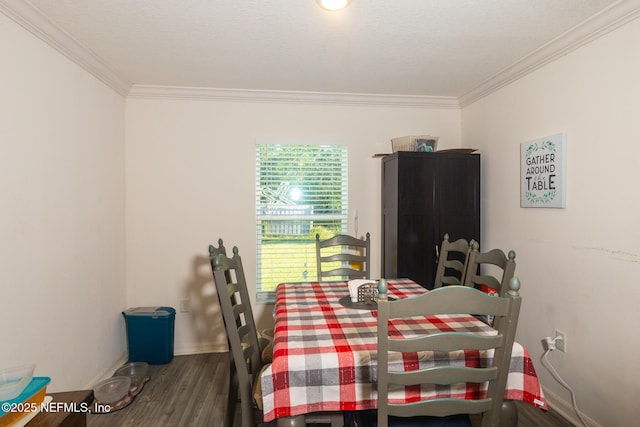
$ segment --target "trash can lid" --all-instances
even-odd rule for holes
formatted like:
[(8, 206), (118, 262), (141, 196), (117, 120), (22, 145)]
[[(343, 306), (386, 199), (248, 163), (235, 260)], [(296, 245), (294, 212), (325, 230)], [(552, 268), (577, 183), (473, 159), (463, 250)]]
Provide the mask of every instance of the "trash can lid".
[(160, 316), (167, 316), (176, 313), (174, 309), (170, 307), (136, 307), (127, 309), (124, 313), (129, 316), (151, 316), (155, 317)]

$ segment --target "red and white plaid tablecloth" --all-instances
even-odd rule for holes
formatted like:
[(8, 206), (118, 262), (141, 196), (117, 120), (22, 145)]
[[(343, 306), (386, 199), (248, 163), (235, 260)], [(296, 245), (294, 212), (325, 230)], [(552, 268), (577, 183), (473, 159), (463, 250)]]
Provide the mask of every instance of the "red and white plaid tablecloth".
[[(333, 283), (310, 283), (280, 284), (277, 289), (275, 312), (274, 356), (272, 365), (265, 370), (261, 378), (265, 421), (312, 412), (373, 409), (378, 404), (375, 389), (376, 378), (377, 330), (376, 311), (362, 310), (343, 307), (338, 300), (348, 295), (347, 282)], [(546, 403), (532, 362), (526, 348), (514, 342), (510, 371), (504, 399), (521, 400), (546, 410)], [(492, 329), (474, 317), (466, 316), (434, 316), (393, 323), (391, 329), (404, 336), (420, 333), (459, 330), (480, 333), (491, 333)], [(421, 353), (412, 358), (397, 360), (396, 369), (409, 370), (442, 364), (481, 365), (489, 362), (492, 352), (465, 351), (451, 354)], [(487, 390), (469, 383), (458, 387), (441, 386), (427, 390), (415, 386), (390, 393), (390, 401), (412, 401), (427, 396), (476, 398)], [(397, 279), (388, 281), (390, 297), (403, 298), (419, 295), (427, 290), (410, 280)]]

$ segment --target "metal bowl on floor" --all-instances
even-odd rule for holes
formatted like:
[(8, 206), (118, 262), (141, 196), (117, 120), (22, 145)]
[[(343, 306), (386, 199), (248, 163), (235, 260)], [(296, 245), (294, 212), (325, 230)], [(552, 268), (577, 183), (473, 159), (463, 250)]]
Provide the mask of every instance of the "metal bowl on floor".
[(94, 386), (94, 397), (99, 403), (109, 404), (117, 402), (124, 398), (128, 393), (131, 386), (131, 378), (124, 376), (115, 376), (100, 382)]

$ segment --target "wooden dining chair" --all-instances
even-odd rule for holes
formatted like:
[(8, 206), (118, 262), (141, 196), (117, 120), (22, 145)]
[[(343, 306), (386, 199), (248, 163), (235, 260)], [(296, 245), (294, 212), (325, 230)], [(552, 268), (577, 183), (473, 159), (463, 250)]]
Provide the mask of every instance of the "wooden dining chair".
[(507, 257), (501, 249), (494, 249), (484, 253), (479, 252), (479, 243), (474, 241), (471, 244), (471, 250), (469, 254), (469, 259), (465, 275), (464, 286), (474, 287), (489, 292), (493, 291), (503, 297), (508, 290), (508, 284), (514, 276), (516, 266), (515, 259), (516, 255), (514, 250), (509, 250)]
[[(384, 295), (378, 303), (378, 346), (377, 357), (378, 393), (377, 426), (418, 425), (424, 426), (445, 425), (471, 425), (467, 414), (482, 414), (482, 427), (499, 427), (501, 411), (521, 302), (519, 294), (520, 282), (514, 277), (504, 297), (490, 296), (479, 290), (462, 286), (448, 286), (433, 290), (417, 297), (386, 301)], [(428, 316), (476, 313), (495, 316), (495, 335), (477, 334), (466, 332), (441, 332), (410, 338), (400, 338), (389, 325), (390, 320), (408, 318), (415, 316)], [(389, 352), (411, 353), (424, 351), (450, 353), (474, 351), (485, 351), (494, 349), (494, 356), (489, 366), (439, 366), (408, 371), (389, 371)], [(403, 404), (389, 402), (389, 390), (393, 387), (413, 386), (444, 387), (459, 383), (472, 383), (481, 384), (488, 382), (487, 393), (479, 392), (473, 399), (457, 398), (436, 398)]]
[[(269, 364), (263, 362), (261, 355), (262, 351), (259, 341), (242, 263), (238, 248), (234, 247), (231, 259), (220, 248), (216, 253), (211, 262), (214, 281), (222, 314), (229, 345), (235, 367), (239, 390), (241, 410), (241, 427), (252, 427), (263, 423), (261, 382), (260, 377), (263, 371)], [(302, 425), (309, 423), (330, 423), (332, 427), (342, 426), (343, 417), (342, 413), (327, 412), (302, 416)], [(227, 418), (232, 421), (227, 425), (232, 426), (233, 418)], [(235, 396), (230, 394), (229, 399)], [(219, 241), (221, 247), (223, 242)]]
[[(235, 416), (235, 410), (239, 395), (239, 380), (232, 351), (229, 351), (228, 392), (228, 396), (227, 419), (232, 423)], [(263, 363), (271, 363), (273, 355), (273, 349), (272, 342), (266, 339), (259, 338), (260, 353)], [(214, 261), (217, 256), (221, 254), (226, 257), (227, 253), (223, 243), (223, 239), (218, 238), (218, 248), (213, 245), (209, 245), (209, 257), (213, 272), (214, 266)], [(225, 280), (229, 283), (232, 281), (230, 269), (225, 272)], [(258, 333), (259, 337), (273, 333), (273, 331), (265, 330)], [(236, 306), (236, 295), (230, 295), (232, 306)], [(239, 317), (236, 321), (237, 328), (242, 326)], [(229, 350), (231, 345), (228, 339)]]
[[(238, 378), (234, 360), (233, 353), (229, 350), (228, 392), (227, 419), (230, 425), (232, 425), (235, 414), (235, 410), (237, 402), (238, 392)], [(214, 260), (219, 255), (227, 256), (226, 249), (221, 238), (218, 238), (218, 248), (210, 244), (209, 247), (209, 255), (212, 271), (214, 270)], [(225, 271), (225, 279), (228, 283), (231, 281), (230, 271)], [(234, 295), (231, 295), (231, 305), (236, 304)], [(236, 322), (237, 327), (241, 326), (239, 318)], [(231, 349), (230, 341), (228, 339), (228, 347)]]
[(439, 252), (438, 257), (438, 261), (434, 283), (434, 288), (450, 285), (462, 285), (464, 282), (464, 276), (466, 272), (470, 250), (470, 245), (468, 241), (464, 239), (459, 239), (453, 242), (449, 242), (449, 235), (445, 234), (439, 250), (436, 246), (436, 251)]
[(364, 240), (348, 235), (341, 234), (322, 241), (320, 239), (320, 235), (316, 233), (316, 251), (317, 273), (317, 280), (321, 281), (328, 277), (337, 277), (341, 279), (345, 277), (349, 279), (370, 279), (370, 233), (366, 233), (366, 237)]
[[(254, 399), (254, 391), (260, 381), (260, 373), (264, 365), (261, 358), (261, 351), (242, 264), (237, 247), (233, 247), (233, 258), (228, 257), (220, 250), (211, 260), (214, 281), (230, 348), (236, 372), (240, 398), (242, 422), (243, 427), (254, 426), (261, 418), (261, 400)], [(229, 394), (229, 400), (234, 400), (235, 394)]]

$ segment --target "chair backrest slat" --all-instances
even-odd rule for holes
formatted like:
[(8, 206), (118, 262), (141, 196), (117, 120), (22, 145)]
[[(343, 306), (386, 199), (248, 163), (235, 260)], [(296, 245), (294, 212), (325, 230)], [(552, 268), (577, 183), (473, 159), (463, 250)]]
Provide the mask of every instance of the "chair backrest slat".
[[(452, 414), (460, 414), (467, 413), (471, 414), (478, 413), (482, 413), (488, 411), (492, 405), (491, 399), (486, 399), (470, 400), (464, 401), (451, 399), (446, 401), (425, 401), (417, 403), (408, 408), (403, 405), (397, 405), (393, 404), (389, 405), (389, 415), (398, 416), (418, 416), (428, 412), (434, 416), (442, 417)], [(380, 423), (378, 427), (383, 427)]]
[(484, 336), (471, 333), (466, 334), (453, 332), (445, 332), (437, 334), (416, 338), (411, 340), (401, 339), (389, 339), (389, 351), (413, 352), (417, 352), (426, 347), (434, 351), (440, 351), (449, 352), (464, 348), (471, 350), (486, 350), (500, 346), (503, 340), (502, 335)]
[(481, 383), (487, 381), (497, 378), (498, 370), (494, 367), (480, 369), (455, 366), (440, 366), (416, 373), (414, 372), (389, 372), (389, 380), (395, 384), (408, 385), (427, 383), (442, 385), (447, 385), (465, 382)]

